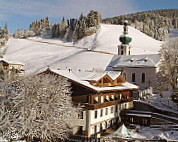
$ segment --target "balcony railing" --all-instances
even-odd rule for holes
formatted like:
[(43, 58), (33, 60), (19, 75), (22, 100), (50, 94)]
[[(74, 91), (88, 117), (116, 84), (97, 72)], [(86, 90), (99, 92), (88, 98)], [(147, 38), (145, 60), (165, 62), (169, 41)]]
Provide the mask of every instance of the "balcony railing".
[(120, 103), (129, 102), (133, 101), (133, 98), (127, 98), (129, 99), (115, 100), (111, 101), (102, 103), (88, 104), (88, 103), (81, 104), (84, 105), (85, 105), (87, 109), (91, 110), (105, 107), (113, 105), (116, 105)]

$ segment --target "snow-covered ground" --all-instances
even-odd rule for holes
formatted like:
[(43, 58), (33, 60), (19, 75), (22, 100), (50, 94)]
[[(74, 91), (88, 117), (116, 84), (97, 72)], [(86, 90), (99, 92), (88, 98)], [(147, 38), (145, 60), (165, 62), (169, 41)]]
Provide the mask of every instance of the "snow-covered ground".
[[(16, 61), (24, 63), (24, 68), (27, 73), (32, 72), (38, 72), (48, 67), (55, 69), (90, 70), (104, 70), (108, 65), (113, 57), (113, 55), (106, 54), (88, 51), (88, 49), (99, 51), (104, 51), (117, 54), (117, 47), (120, 43), (119, 38), (123, 31), (123, 26), (119, 25), (111, 25), (101, 24), (101, 29), (95, 34), (91, 36), (86, 37), (80, 40), (75, 43), (69, 42), (65, 42), (65, 40), (55, 39), (44, 39), (37, 37), (32, 38), (28, 39), (10, 39), (4, 52), (5, 53), (4, 58), (11, 61)], [(133, 47), (133, 54), (148, 54), (157, 53), (160, 49), (162, 42), (156, 40), (133, 28), (134, 27), (129, 27), (129, 33), (132, 38), (131, 46)]]
[(144, 97), (146, 99), (142, 100), (141, 101), (149, 104), (157, 108), (162, 110), (169, 111), (176, 113), (178, 113), (178, 107), (176, 103), (172, 101), (171, 96), (172, 92), (171, 88), (170, 90), (163, 92), (163, 97), (162, 97), (158, 94), (154, 94)]
[(135, 132), (135, 130), (131, 130), (129, 131), (130, 133), (133, 138), (148, 139), (152, 139), (154, 137), (159, 137), (163, 139), (170, 140), (178, 140), (178, 131), (165, 131), (157, 129), (155, 129), (148, 127), (141, 127), (139, 132)]
[(93, 68), (96, 70), (105, 70), (105, 69), (109, 63), (113, 56), (114, 55), (102, 54), (98, 53), (88, 52), (84, 49), (78, 49), (71, 47), (67, 47), (56, 45), (44, 43), (36, 42), (25, 39), (13, 39), (13, 38), (9, 40), (7, 48), (6, 47), (4, 58), (7, 60), (16, 61), (24, 63), (24, 69), (25, 69), (27, 73), (32, 72), (37, 72), (41, 70), (43, 70), (49, 66), (50, 67), (54, 69), (68, 69), (79, 70), (77, 69), (84, 70), (93, 70)]

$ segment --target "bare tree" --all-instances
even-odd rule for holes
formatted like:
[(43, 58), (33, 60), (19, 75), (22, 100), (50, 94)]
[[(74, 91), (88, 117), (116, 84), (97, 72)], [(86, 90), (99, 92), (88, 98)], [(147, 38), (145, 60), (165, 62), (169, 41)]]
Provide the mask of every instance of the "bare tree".
[(177, 84), (178, 66), (178, 38), (174, 38), (166, 41), (162, 48), (160, 52), (162, 56), (161, 61), (159, 67), (159, 71), (157, 75), (157, 78), (158, 82), (157, 86), (159, 90), (163, 90), (172, 86), (173, 90), (175, 88)]
[[(77, 119), (79, 109), (73, 106), (71, 96), (70, 85), (66, 78), (49, 75), (40, 75), (38, 76), (34, 76), (19, 78), (12, 81), (10, 80), (3, 82), (11, 82), (6, 88), (10, 89), (12, 91), (8, 91), (4, 88), (1, 94), (4, 99), (1, 99), (1, 109), (0, 115), (1, 129), (3, 136), (17, 135), (21, 137), (26, 137), (27, 141), (31, 140), (35, 138), (39, 139), (42, 141), (54, 141), (57, 139), (64, 139), (68, 137), (68, 134), (70, 134), (74, 125), (72, 122), (73, 119)], [(4, 83), (2, 86), (5, 86)]]

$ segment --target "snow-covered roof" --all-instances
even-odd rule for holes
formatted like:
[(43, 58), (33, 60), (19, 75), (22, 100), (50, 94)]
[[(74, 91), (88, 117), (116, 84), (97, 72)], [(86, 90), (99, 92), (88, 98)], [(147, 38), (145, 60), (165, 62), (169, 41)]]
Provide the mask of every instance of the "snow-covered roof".
[(87, 75), (89, 76), (85, 76), (87, 77), (82, 79), (84, 80), (93, 81), (97, 81), (102, 78), (108, 73), (105, 72), (94, 72), (89, 74)]
[(132, 113), (127, 113), (125, 114), (131, 116), (144, 117), (151, 117), (153, 116), (148, 114), (144, 114)]
[[(66, 70), (56, 70), (50, 69), (50, 71), (57, 74), (67, 78), (72, 81), (77, 83), (90, 89), (97, 92), (112, 91), (127, 90), (129, 89), (134, 90), (138, 89), (138, 86), (135, 85), (127, 82), (123, 83), (122, 82), (122, 86), (118, 86), (106, 87), (99, 87), (91, 85), (89, 81), (88, 80), (84, 80), (84, 79), (76, 76), (72, 71)], [(113, 75), (115, 74), (114, 72)], [(93, 74), (92, 72), (91, 74)], [(79, 74), (77, 75), (79, 76)], [(113, 77), (115, 77), (114, 75)], [(111, 72), (110, 73), (111, 75)]]
[(116, 131), (115, 131), (113, 135), (114, 137), (125, 138), (131, 138), (132, 137), (129, 131), (125, 126), (123, 123), (121, 127), (120, 125), (120, 128)]
[(113, 80), (114, 80), (118, 77), (120, 76), (121, 72), (110, 71), (107, 71), (103, 72), (91, 72), (89, 73), (88, 71), (88, 75), (82, 78), (82, 80), (91, 81), (97, 81), (104, 77), (106, 75), (107, 75)]
[(161, 56), (158, 54), (144, 54), (142, 55), (133, 55), (127, 56), (115, 55), (112, 60), (110, 64), (109, 63), (109, 67), (118, 67), (122, 68), (127, 67), (157, 67), (160, 61)]
[(16, 61), (12, 61), (2, 58), (0, 58), (0, 61), (4, 61), (8, 63), (8, 64), (15, 65), (25, 65), (21, 62)]

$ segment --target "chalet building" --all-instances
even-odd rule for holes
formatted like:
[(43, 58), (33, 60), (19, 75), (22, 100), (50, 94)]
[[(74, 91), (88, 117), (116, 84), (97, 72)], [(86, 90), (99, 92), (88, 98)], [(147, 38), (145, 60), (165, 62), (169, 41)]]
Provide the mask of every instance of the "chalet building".
[(4, 59), (2, 59), (1, 57), (0, 62), (2, 66), (5, 71), (10, 71), (14, 70), (16, 73), (20, 74), (24, 74), (24, 71), (23, 66), (25, 66), (21, 63), (12, 61), (8, 61)]
[(73, 122), (78, 126), (78, 133), (89, 137), (95, 134), (100, 133), (105, 130), (112, 126), (121, 119), (119, 119), (120, 111), (124, 109), (129, 109), (133, 107), (133, 92), (139, 88), (137, 86), (127, 82), (122, 78), (121, 72), (105, 72), (101, 73), (89, 72), (84, 72), (80, 71), (76, 72), (72, 72), (71, 70), (52, 70), (48, 68), (47, 70), (41, 73), (48, 74), (52, 74), (62, 76), (67, 78), (71, 82), (72, 90), (72, 99), (75, 105), (80, 103), (83, 107), (84, 105), (83, 110), (81, 114), (79, 114), (77, 122)]
[(125, 80), (134, 84), (138, 85), (140, 88), (141, 89), (145, 89), (150, 87), (154, 88), (156, 85), (156, 74), (159, 70), (158, 65), (159, 65), (161, 56), (157, 54), (150, 54), (146, 55), (135, 55), (125, 56), (115, 55), (109, 65), (110, 68), (114, 71), (122, 72), (122, 75)]

